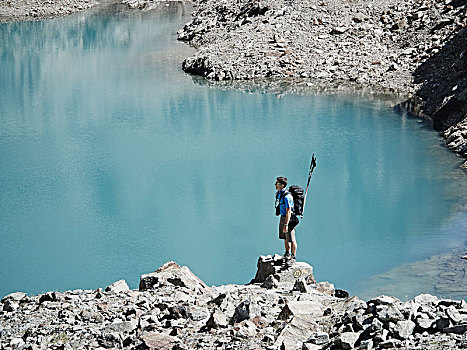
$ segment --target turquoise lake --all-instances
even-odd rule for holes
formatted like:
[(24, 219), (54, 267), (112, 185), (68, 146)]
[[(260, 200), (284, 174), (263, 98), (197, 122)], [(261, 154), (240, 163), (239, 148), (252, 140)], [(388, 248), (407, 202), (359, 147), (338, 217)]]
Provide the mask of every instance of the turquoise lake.
[[(459, 166), (462, 161), (444, 147), (442, 138), (426, 123), (398, 112), (382, 99), (345, 95), (280, 95), (213, 88), (182, 72), (181, 60), (194, 53), (194, 49), (176, 40), (176, 33), (189, 19), (189, 11), (176, 2), (154, 13), (100, 13), (93, 11), (55, 20), (0, 25), (0, 297), (16, 290), (34, 294), (52, 290), (97, 289), (122, 278), (137, 289), (140, 274), (152, 272), (169, 259), (187, 266), (209, 285), (249, 282), (254, 276), (259, 255), (283, 253), (283, 243), (278, 239), (277, 220), (274, 214), (275, 177), (287, 176), (290, 184), (305, 186), (311, 154), (317, 155), (317, 165), (311, 181), (304, 218), (297, 229), (298, 259), (313, 265), (317, 279), (329, 281), (355, 295), (379, 286), (361, 283), (375, 275), (464, 245), (467, 238), (467, 212), (462, 208), (467, 197), (467, 180)], [(434, 291), (420, 275), (412, 279), (418, 293)], [(397, 292), (400, 298), (412, 297), (413, 288)]]

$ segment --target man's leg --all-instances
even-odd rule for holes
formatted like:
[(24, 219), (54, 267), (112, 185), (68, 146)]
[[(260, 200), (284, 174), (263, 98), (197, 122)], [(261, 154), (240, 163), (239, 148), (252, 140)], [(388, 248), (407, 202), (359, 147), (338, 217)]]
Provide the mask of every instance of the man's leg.
[(290, 252), (291, 248), (291, 244), (286, 240), (288, 239), (284, 239), (285, 251), (286, 254)]
[(290, 243), (291, 247), (291, 251), (293, 257), (294, 256), (295, 258), (297, 247), (297, 243), (298, 242), (294, 241)]

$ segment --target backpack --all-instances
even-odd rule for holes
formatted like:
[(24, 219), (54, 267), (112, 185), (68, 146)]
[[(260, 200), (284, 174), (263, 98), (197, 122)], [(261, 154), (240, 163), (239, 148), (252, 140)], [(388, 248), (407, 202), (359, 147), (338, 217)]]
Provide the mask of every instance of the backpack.
[(289, 187), (288, 191), (286, 190), (280, 198), (275, 197), (277, 202), (276, 211), (276, 216), (280, 215), (279, 209), (280, 203), (286, 195), (290, 193), (293, 197), (294, 205), (291, 216), (289, 224), (289, 232), (293, 230), (294, 227), (298, 225), (299, 221), (298, 216), (303, 214), (304, 190), (299, 186), (293, 185)]
[(301, 187), (296, 185), (293, 185), (289, 187), (288, 192), (292, 195), (294, 203), (293, 213), (298, 216), (302, 216), (303, 214), (304, 191)]

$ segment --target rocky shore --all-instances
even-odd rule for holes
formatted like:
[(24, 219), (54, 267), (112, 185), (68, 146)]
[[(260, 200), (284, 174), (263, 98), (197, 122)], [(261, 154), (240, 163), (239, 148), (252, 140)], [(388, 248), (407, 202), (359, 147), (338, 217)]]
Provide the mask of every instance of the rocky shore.
[[(350, 89), (405, 96), (399, 106), (419, 116), (432, 119), (434, 128), (443, 132), (448, 148), (467, 159), (467, 0), (395, 0), (391, 1), (339, 0), (193, 0), (193, 19), (178, 32), (178, 38), (198, 48), (198, 53), (184, 60), (182, 66), (186, 72), (215, 81), (255, 81), (255, 85), (270, 84), (261, 79), (289, 80), (315, 91), (336, 91)], [(0, 22), (44, 19), (66, 15), (86, 9), (99, 3), (95, 0), (7, 0), (0, 2)], [(161, 0), (121, 0), (133, 9), (150, 10), (157, 7)], [(467, 160), (463, 165), (467, 170)]]
[(2, 0), (0, 3), (0, 23), (22, 21), (27, 21), (36, 20), (59, 17), (78, 12), (92, 7), (100, 3), (95, 0), (14, 0)]
[(247, 285), (208, 286), (192, 273), (187, 266), (182, 267), (173, 262), (168, 262), (152, 273), (141, 275), (139, 290), (130, 290), (124, 280), (118, 281), (104, 289), (53, 292), (32, 296), (19, 292), (5, 296), (0, 302), (0, 349), (7, 349), (197, 349), (389, 349), (459, 349), (467, 347), (467, 305), (465, 301), (441, 299), (426, 293), (404, 303), (394, 297), (382, 296), (366, 301), (350, 296), (344, 290), (337, 290), (328, 282), (316, 282), (311, 265), (299, 261), (288, 267), (283, 265), (281, 257), (268, 255), (258, 258), (256, 277)]
[(445, 135), (450, 148), (462, 156), (467, 157), (467, 130), (465, 126), (467, 113), (466, 38), (467, 29), (466, 0), (398, 0), (392, 1), (290, 0), (197, 0), (195, 4), (193, 19), (178, 32), (178, 38), (191, 44), (199, 49), (197, 53), (183, 62), (183, 68), (186, 72), (216, 81), (231, 80), (256, 80), (264, 78), (300, 78), (311, 86), (340, 86), (345, 85), (382, 92), (406, 95), (406, 101), (400, 106), (420, 116), (432, 118), (435, 130), (446, 131)]

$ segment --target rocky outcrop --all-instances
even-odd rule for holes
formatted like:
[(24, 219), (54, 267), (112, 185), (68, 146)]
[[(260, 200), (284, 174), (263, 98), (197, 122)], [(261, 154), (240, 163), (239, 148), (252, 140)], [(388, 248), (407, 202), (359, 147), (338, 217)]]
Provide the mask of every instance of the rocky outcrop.
[[(401, 105), (412, 113), (433, 119), (435, 129), (443, 131), (450, 128), (465, 130), (467, 98), (466, 81), (466, 31), (467, 21), (465, 0), (442, 1), (438, 0), (354, 1), (330, 0), (326, 1), (248, 0), (237, 1), (227, 0), (195, 1), (196, 9), (191, 20), (178, 33), (179, 40), (187, 41), (199, 49), (195, 55), (184, 60), (182, 67), (186, 72), (213, 80), (246, 80), (271, 78), (302, 78), (311, 85), (322, 86), (350, 85), (355, 88), (370, 88), (375, 91), (414, 95)], [(465, 137), (450, 147), (461, 156), (465, 156)]]
[(0, 23), (6, 22), (32, 20), (37, 20), (64, 16), (84, 10), (99, 4), (96, 0), (51, 0), (47, 1), (39, 0), (7, 0), (0, 2)]
[[(23, 349), (123, 348), (128, 349), (303, 349), (384, 349), (399, 348), (434, 349), (453, 349), (467, 346), (467, 304), (463, 301), (440, 299), (430, 295), (421, 295), (407, 302), (402, 302), (394, 297), (382, 296), (366, 302), (337, 291), (327, 282), (316, 283), (311, 266), (300, 261), (288, 267), (280, 263), (280, 256), (260, 256), (255, 277), (249, 285), (228, 285), (209, 288), (186, 267), (182, 267), (173, 262), (166, 263), (155, 272), (141, 276), (140, 290), (128, 290), (124, 281), (117, 281), (103, 290), (79, 290), (64, 292), (53, 292), (30, 297), (23, 293), (14, 293), (2, 298), (0, 305), (0, 348)], [(264, 284), (269, 280), (275, 280), (267, 289)]]

